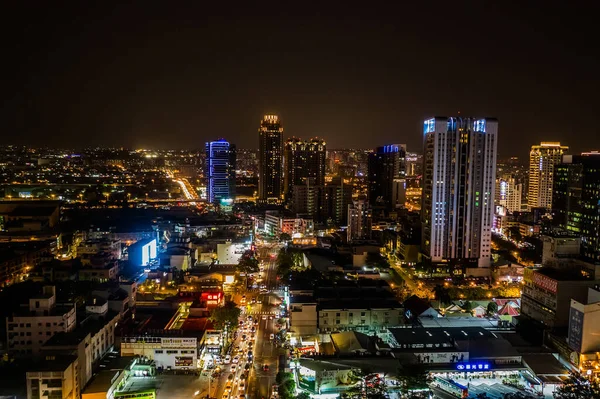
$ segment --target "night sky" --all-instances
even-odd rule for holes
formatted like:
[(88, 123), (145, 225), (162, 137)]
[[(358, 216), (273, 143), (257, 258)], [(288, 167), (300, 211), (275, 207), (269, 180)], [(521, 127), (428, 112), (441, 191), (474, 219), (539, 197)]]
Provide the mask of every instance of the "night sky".
[(387, 143), (407, 143), (409, 151), (421, 151), (421, 119), (435, 115), (491, 116), (500, 119), (500, 156), (525, 155), (530, 145), (543, 140), (559, 140), (576, 151), (600, 149), (599, 98), (599, 51), (596, 12), (591, 8), (560, 8), (557, 2), (469, 2), (469, 6), (446, 2), (386, 8), (375, 2), (361, 2), (361, 9), (293, 8), (285, 3), (255, 2), (263, 8), (241, 8), (232, 2), (222, 9), (207, 8), (208, 2), (120, 2), (119, 6), (100, 1), (28, 2), (2, 6), (2, 43), (1, 143), (78, 147), (95, 145), (164, 148), (201, 148), (206, 140), (224, 137), (244, 148), (258, 146), (257, 129), (263, 113), (279, 113), (287, 135), (303, 137), (322, 136), (330, 148), (371, 147)]

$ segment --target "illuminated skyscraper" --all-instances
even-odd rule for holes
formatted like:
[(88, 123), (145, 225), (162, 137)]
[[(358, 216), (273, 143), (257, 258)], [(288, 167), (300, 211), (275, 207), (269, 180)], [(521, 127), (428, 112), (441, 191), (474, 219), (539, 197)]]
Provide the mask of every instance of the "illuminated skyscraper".
[(581, 237), (581, 254), (596, 261), (600, 260), (600, 152), (590, 152), (579, 155), (563, 155), (561, 163), (555, 165), (554, 198), (553, 196), (554, 222), (561, 227)]
[(435, 117), (424, 121), (424, 148), (423, 187), (421, 217), (422, 223), (422, 249), (432, 262), (439, 262), (446, 259), (477, 260), (478, 267), (490, 267), (491, 239), (491, 230), (493, 223), (498, 121), (488, 118), (483, 119)]
[(375, 152), (369, 154), (368, 165), (369, 201), (374, 211), (387, 211), (404, 206), (405, 179), (405, 168), (406, 144), (393, 144), (375, 148)]
[(284, 152), (285, 174), (285, 194), (287, 199), (291, 196), (295, 185), (307, 185), (320, 186), (325, 184), (326, 148), (326, 141), (316, 138), (306, 141), (293, 137), (285, 141)]
[(280, 203), (283, 198), (284, 183), (283, 178), (283, 129), (277, 115), (265, 115), (261, 123), (259, 130), (259, 201)]
[(207, 201), (211, 203), (226, 199), (235, 199), (235, 178), (236, 160), (235, 145), (231, 144), (223, 139), (206, 143), (206, 153), (205, 176), (207, 180)]
[(543, 142), (539, 145), (535, 145), (531, 147), (530, 155), (529, 172), (528, 209), (539, 208), (552, 209), (553, 184), (554, 180), (554, 169), (555, 165), (561, 162), (563, 154), (568, 150), (568, 146), (563, 146), (558, 142)]

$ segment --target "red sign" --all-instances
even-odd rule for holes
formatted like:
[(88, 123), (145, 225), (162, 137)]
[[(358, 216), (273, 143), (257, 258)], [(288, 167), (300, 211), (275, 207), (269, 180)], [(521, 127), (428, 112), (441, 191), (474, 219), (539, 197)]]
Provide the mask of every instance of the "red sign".
[(557, 290), (557, 281), (546, 276), (540, 273), (535, 272), (533, 276), (533, 283), (540, 288), (549, 291), (554, 294), (556, 294)]
[(297, 350), (302, 353), (312, 352), (316, 350), (315, 349), (314, 346), (309, 346), (305, 347), (299, 347)]

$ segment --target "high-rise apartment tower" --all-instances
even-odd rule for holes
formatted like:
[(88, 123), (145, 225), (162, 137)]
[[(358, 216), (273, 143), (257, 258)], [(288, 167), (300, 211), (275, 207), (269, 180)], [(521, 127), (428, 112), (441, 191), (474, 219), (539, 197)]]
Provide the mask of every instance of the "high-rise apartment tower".
[(491, 250), (491, 230), (493, 223), (498, 121), (491, 118), (435, 117), (424, 121), (423, 187), (421, 217), (422, 223), (422, 249), (432, 262), (439, 262), (446, 259), (476, 260), (479, 267), (489, 267)]
[(542, 142), (541, 144), (532, 146), (530, 151), (529, 174), (528, 199), (527, 203), (529, 209), (538, 208), (552, 209), (553, 184), (554, 180), (554, 169), (555, 165), (561, 162), (563, 154), (568, 150), (568, 146), (563, 146), (558, 142)]

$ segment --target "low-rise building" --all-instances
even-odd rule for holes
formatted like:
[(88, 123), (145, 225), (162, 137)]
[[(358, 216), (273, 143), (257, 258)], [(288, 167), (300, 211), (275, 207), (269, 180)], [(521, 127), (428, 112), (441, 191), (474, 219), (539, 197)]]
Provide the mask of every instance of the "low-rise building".
[[(110, 350), (114, 347), (115, 341), (115, 329), (120, 317), (119, 313), (110, 311), (106, 306), (100, 306), (92, 305), (87, 317), (74, 331), (57, 333), (45, 343), (41, 349), (45, 353), (50, 353), (63, 354), (68, 353), (77, 356), (78, 360), (78, 370), (79, 386), (84, 387), (92, 377), (93, 365), (105, 355)], [(104, 309), (105, 313), (96, 313), (96, 311), (102, 312)]]
[(197, 337), (185, 337), (181, 336), (173, 337), (144, 336), (142, 337), (123, 337), (121, 343), (121, 356), (142, 356), (155, 361), (158, 370), (195, 370), (198, 366), (198, 343), (199, 341)]
[(572, 299), (578, 302), (584, 302), (587, 297), (587, 288), (594, 286), (597, 282), (584, 275), (580, 269), (558, 269), (547, 267), (537, 269), (529, 268), (524, 269), (524, 284), (521, 302), (521, 314), (542, 324), (547, 327), (567, 327), (569, 323), (569, 315)]
[(310, 295), (297, 295), (290, 297), (289, 312), (290, 327), (289, 330), (292, 335), (299, 337), (317, 334), (318, 328), (317, 304), (314, 298)]
[(403, 325), (403, 309), (399, 302), (392, 300), (374, 300), (350, 301), (346, 300), (344, 301), (328, 301), (320, 304), (318, 314), (318, 326), (320, 332), (330, 332), (351, 330), (362, 331), (380, 331), (390, 327)]
[(38, 354), (42, 347), (51, 337), (60, 332), (68, 332), (74, 330), (76, 326), (76, 310), (74, 304), (62, 305), (56, 304), (56, 290), (54, 286), (45, 286), (41, 295), (37, 295), (29, 299), (29, 305), (27, 309), (16, 313), (6, 318), (7, 340), (7, 349), (11, 352), (17, 354)]
[(571, 300), (569, 316), (569, 324), (567, 341), (569, 348), (577, 354), (577, 358), (571, 360), (574, 364), (579, 366), (584, 372), (597, 375), (600, 365), (600, 338), (598, 335), (598, 327), (600, 324), (600, 286), (597, 285), (588, 289), (588, 294), (586, 300), (582, 302)]
[(80, 390), (79, 379), (77, 378), (78, 366), (78, 360), (76, 356), (68, 356), (48, 355), (31, 367), (26, 374), (27, 399), (38, 399), (42, 398), (57, 399), (80, 399)]
[(573, 235), (567, 232), (554, 232), (546, 234), (541, 237), (543, 242), (542, 265), (547, 266), (554, 265), (566, 259), (580, 257), (581, 238)]
[(103, 361), (102, 366), (89, 383), (82, 391), (81, 395), (81, 399), (113, 399), (118, 398), (155, 399), (158, 382), (155, 377), (156, 373), (156, 368), (153, 361), (142, 358), (133, 358), (129, 357), (123, 358), (110, 356), (110, 359)]

